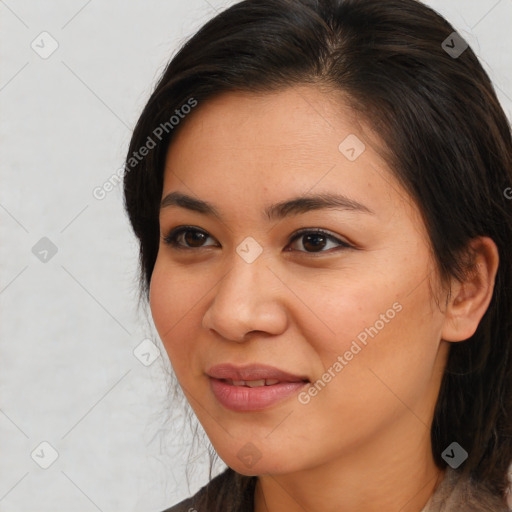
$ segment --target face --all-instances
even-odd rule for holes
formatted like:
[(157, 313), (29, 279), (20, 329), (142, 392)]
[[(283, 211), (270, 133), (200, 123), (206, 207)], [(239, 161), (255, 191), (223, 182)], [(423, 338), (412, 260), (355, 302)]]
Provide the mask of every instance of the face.
[[(198, 106), (178, 132), (167, 154), (160, 218), (161, 240), (150, 288), (150, 304), (154, 322), (183, 390), (221, 459), (242, 474), (284, 474), (372, 452), (374, 460), (402, 442), (427, 437), (447, 353), (440, 339), (444, 317), (433, 301), (429, 284), (436, 275), (425, 228), (417, 209), (377, 153), (378, 138), (342, 101), (312, 86), (297, 86), (272, 94), (227, 93)], [(274, 385), (253, 387), (221, 378), (260, 380), (271, 373), (223, 374), (211, 379), (212, 367), (223, 364), (271, 366), (294, 376), (278, 376)], [(327, 206), (319, 200), (298, 201), (282, 208), (274, 205), (315, 196), (328, 196), (339, 196), (336, 205)], [(215, 213), (193, 202), (172, 200), (176, 192), (210, 204)], [(173, 235), (171, 231), (184, 226), (189, 229)]]

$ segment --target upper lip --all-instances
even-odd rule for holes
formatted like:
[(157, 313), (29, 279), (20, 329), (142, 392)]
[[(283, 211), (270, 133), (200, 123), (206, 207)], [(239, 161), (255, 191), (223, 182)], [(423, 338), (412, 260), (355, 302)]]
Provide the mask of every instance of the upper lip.
[(209, 376), (217, 379), (221, 379), (241, 381), (250, 381), (268, 379), (275, 379), (284, 382), (295, 382), (308, 381), (308, 378), (304, 376), (294, 375), (274, 367), (266, 365), (254, 364), (243, 366), (237, 366), (230, 364), (220, 364), (212, 367), (206, 372)]

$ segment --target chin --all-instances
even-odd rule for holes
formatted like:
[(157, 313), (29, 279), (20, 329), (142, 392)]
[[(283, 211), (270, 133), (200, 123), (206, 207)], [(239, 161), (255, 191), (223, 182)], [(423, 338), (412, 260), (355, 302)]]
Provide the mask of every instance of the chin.
[(257, 476), (267, 474), (271, 474), (275, 475), (292, 472), (294, 469), (288, 466), (284, 466), (276, 459), (276, 455), (269, 456), (265, 459), (264, 455), (255, 451), (250, 442), (237, 453), (230, 453), (228, 457), (221, 457), (225, 464), (238, 473), (247, 476)]

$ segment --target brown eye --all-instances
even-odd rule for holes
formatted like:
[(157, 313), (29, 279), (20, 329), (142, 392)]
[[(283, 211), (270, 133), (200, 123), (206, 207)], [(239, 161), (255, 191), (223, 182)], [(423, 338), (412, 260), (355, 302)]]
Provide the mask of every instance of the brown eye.
[(211, 237), (205, 232), (192, 227), (179, 227), (172, 230), (164, 239), (165, 243), (179, 249), (190, 249), (207, 247), (209, 246), (204, 246), (204, 242)]
[(351, 245), (322, 230), (302, 230), (295, 234), (292, 239), (292, 243), (299, 239), (303, 238), (302, 246), (307, 250), (300, 252), (313, 253), (330, 252), (322, 250), (327, 246), (329, 242), (333, 242), (334, 244), (343, 248), (350, 248)]

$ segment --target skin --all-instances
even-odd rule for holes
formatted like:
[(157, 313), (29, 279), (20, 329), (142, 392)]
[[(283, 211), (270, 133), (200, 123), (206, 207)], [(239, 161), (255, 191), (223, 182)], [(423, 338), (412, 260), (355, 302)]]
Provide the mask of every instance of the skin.
[[(478, 268), (467, 282), (452, 281), (450, 298), (437, 276), (424, 223), (415, 204), (392, 175), (378, 153), (379, 138), (337, 95), (307, 84), (269, 94), (227, 93), (198, 106), (181, 127), (167, 154), (162, 198), (176, 190), (214, 204), (223, 220), (176, 206), (163, 207), (160, 214), (161, 241), (150, 287), (150, 305), (154, 321), (181, 386), (219, 456), (233, 469), (245, 475), (259, 475), (255, 496), (255, 512), (288, 512), (420, 511), (445, 475), (435, 465), (431, 452), (430, 427), (450, 344), (471, 337), (490, 302), (498, 261), (496, 245), (488, 238), (474, 239)], [(317, 382), (362, 331), (376, 323), (397, 302), (402, 308), (307, 405), (299, 403), (296, 395), (258, 412), (234, 412), (224, 408), (214, 397), (205, 373), (213, 364), (268, 364)], [(338, 209), (316, 210), (270, 222), (261, 214), (268, 205), (300, 195), (334, 191), (342, 193), (372, 209), (374, 214)], [(187, 251), (174, 249), (163, 240), (173, 226), (190, 225), (208, 234)], [(353, 246), (348, 249), (333, 241), (307, 243), (305, 236), (292, 241), (293, 235), (299, 228), (321, 228)], [(355, 134), (367, 147), (355, 161), (349, 161), (337, 147), (350, 134)], [(247, 236), (254, 238), (264, 250), (253, 263), (247, 263), (235, 250)], [(249, 442), (260, 460), (249, 467), (236, 453)], [(191, 235), (179, 237), (181, 245), (194, 244)]]

